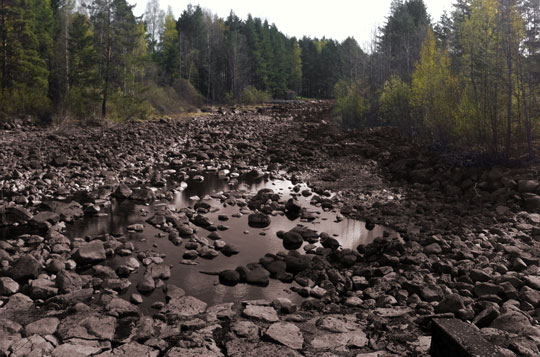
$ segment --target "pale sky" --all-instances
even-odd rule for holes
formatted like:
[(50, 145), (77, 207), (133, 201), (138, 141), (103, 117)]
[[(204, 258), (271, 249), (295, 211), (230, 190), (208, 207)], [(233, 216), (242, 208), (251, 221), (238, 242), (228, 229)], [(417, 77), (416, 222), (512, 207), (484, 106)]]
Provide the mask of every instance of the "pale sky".
[[(341, 41), (350, 36), (355, 38), (362, 48), (367, 48), (375, 28), (383, 25), (389, 12), (391, 0), (334, 0), (330, 1), (290, 0), (274, 0), (270, 1), (240, 0), (160, 0), (160, 5), (165, 11), (170, 4), (177, 19), (188, 4), (199, 5), (222, 18), (226, 18), (232, 8), (238, 17), (245, 20), (250, 12), (252, 16), (268, 20), (270, 24), (275, 23), (278, 29), (287, 36), (300, 38), (305, 35), (311, 37), (326, 37)], [(451, 11), (454, 0), (424, 0), (427, 7), (428, 12), (434, 20), (438, 20), (444, 10)], [(142, 15), (146, 8), (147, 0), (127, 0), (132, 4), (137, 4), (134, 11), (136, 15)]]

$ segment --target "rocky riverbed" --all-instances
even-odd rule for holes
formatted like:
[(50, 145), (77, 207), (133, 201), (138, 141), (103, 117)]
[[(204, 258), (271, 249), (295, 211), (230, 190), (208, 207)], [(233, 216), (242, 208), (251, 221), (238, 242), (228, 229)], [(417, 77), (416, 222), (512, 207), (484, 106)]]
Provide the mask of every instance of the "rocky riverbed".
[[(513, 168), (468, 166), (411, 144), (392, 129), (342, 132), (328, 115), (332, 102), (317, 101), (285, 103), (256, 108), (220, 108), (202, 116), (91, 128), (42, 129), (23, 123), (7, 124), (0, 132), (0, 199), (0, 352), (7, 356), (131, 356), (379, 356), (428, 355), (431, 342), (431, 320), (456, 318), (470, 325), (503, 356), (539, 355), (540, 331), (540, 249), (540, 187), (535, 167)], [(191, 284), (210, 281), (221, 294), (228, 289), (273, 289), (280, 292), (257, 298), (235, 298), (215, 304), (180, 284), (188, 279), (179, 266), (194, 267), (199, 262), (207, 274), (198, 273)], [(368, 245), (350, 246), (312, 224), (330, 217), (335, 220), (362, 219), (364, 228), (389, 227)], [(257, 249), (232, 244), (227, 235), (235, 219), (246, 218), (252, 245), (258, 239), (276, 240), (282, 249), (257, 256), (235, 268), (223, 266), (228, 258)], [(222, 178), (232, 189), (220, 189), (206, 197), (180, 196), (191, 187), (209, 180), (209, 174)], [(288, 193), (267, 186), (247, 191), (233, 186), (245, 179), (286, 183)], [(267, 229), (281, 218), (295, 223), (279, 233)], [(92, 222), (94, 231), (84, 230)]]

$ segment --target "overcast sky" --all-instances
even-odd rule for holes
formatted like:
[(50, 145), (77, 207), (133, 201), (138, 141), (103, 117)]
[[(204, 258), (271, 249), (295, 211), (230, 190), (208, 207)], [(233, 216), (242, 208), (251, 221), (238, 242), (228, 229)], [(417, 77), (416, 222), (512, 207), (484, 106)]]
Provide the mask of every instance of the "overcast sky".
[[(260, 17), (276, 24), (277, 28), (288, 36), (300, 38), (305, 35), (320, 38), (324, 36), (341, 41), (350, 36), (354, 37), (362, 47), (366, 47), (372, 37), (373, 30), (384, 23), (389, 11), (391, 0), (336, 0), (324, 1), (302, 0), (274, 0), (270, 1), (240, 0), (160, 0), (161, 6), (165, 11), (170, 4), (177, 18), (189, 3), (198, 4), (223, 18), (227, 17), (231, 9), (241, 18), (245, 19), (250, 12), (253, 17)], [(444, 9), (450, 11), (453, 0), (424, 0), (432, 19), (438, 20)], [(129, 0), (131, 4), (136, 4), (135, 11), (136, 15), (141, 15), (145, 11), (147, 0)]]

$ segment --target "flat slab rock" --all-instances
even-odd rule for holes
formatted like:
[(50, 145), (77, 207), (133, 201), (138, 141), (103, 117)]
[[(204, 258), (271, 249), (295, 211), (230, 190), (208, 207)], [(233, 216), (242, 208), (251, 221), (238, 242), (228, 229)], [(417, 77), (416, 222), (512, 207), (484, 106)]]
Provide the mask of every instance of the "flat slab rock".
[(44, 338), (38, 335), (32, 335), (32, 336), (20, 339), (21, 340), (14, 342), (10, 347), (11, 353), (9, 356), (17, 357), (30, 356), (49, 356), (52, 351), (53, 351), (54, 347), (51, 343)]
[(164, 314), (169, 318), (174, 319), (183, 319), (192, 317), (205, 312), (207, 307), (206, 303), (192, 296), (183, 296), (179, 298), (171, 299), (165, 307), (160, 311)]
[(315, 349), (319, 349), (324, 350), (328, 349), (344, 351), (350, 348), (361, 348), (367, 345), (369, 341), (364, 331), (362, 330), (358, 330), (354, 331), (341, 333), (331, 333), (319, 335), (314, 338), (311, 342), (311, 346)]
[(322, 317), (317, 320), (316, 325), (320, 330), (325, 330), (331, 332), (337, 333), (341, 333), (353, 331), (360, 329), (360, 325), (356, 322), (357, 320), (356, 316), (352, 315), (331, 315)]
[[(186, 348), (174, 347), (168, 351), (165, 355), (165, 357), (197, 357), (201, 356), (214, 357), (222, 357), (224, 356), (221, 352), (213, 351), (203, 347), (193, 348)], [(131, 355), (134, 356), (136, 355)]]
[(51, 356), (56, 357), (83, 357), (97, 354), (104, 351), (111, 349), (111, 343), (108, 341), (86, 340), (82, 339), (70, 339), (63, 344), (59, 345), (52, 351)]
[(295, 325), (291, 323), (287, 322), (278, 322), (271, 325), (266, 332), (265, 335), (271, 339), (284, 345), (290, 348), (297, 350), (302, 348), (304, 340), (303, 335), (299, 328)]
[(279, 319), (276, 311), (273, 307), (269, 306), (247, 305), (243, 311), (243, 315), (247, 317), (253, 318), (267, 322), (275, 322), (279, 321)]
[(469, 324), (457, 319), (434, 319), (432, 322), (432, 340), (430, 350), (431, 356), (448, 357), (468, 357), (472, 356), (483, 357), (495, 357), (500, 355), (500, 353), (493, 344), (489, 342), (483, 337), (478, 329)]
[(88, 340), (113, 340), (116, 327), (116, 319), (111, 316), (106, 316), (90, 313), (81, 313), (69, 316), (62, 320), (58, 328), (57, 333), (62, 340), (67, 340), (73, 338), (78, 338)]
[(135, 342), (131, 342), (116, 348), (111, 351), (107, 351), (100, 354), (95, 357), (106, 357), (127, 356), (132, 357), (136, 356), (155, 357), (159, 356), (159, 351), (152, 348)]
[(302, 355), (296, 351), (287, 347), (272, 343), (258, 342), (250, 342), (244, 339), (237, 339), (227, 342), (226, 346), (227, 356), (234, 357), (259, 357), (268, 356), (291, 357), (301, 357)]

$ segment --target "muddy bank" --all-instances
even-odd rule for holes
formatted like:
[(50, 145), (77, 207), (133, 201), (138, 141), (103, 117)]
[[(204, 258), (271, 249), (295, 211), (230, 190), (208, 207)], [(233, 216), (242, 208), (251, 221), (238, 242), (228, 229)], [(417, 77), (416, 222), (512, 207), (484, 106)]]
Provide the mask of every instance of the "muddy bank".
[[(0, 131), (0, 177), (3, 184), (0, 214), (2, 225), (0, 285), (2, 330), (0, 348), (9, 357), (28, 354), (61, 356), (88, 355), (270, 355), (427, 355), (431, 341), (430, 320), (436, 317), (457, 318), (480, 328), (483, 337), (498, 347), (500, 355), (538, 355), (537, 309), (540, 304), (538, 261), (539, 188), (533, 169), (478, 169), (458, 166), (404, 140), (397, 132), (385, 129), (342, 133), (328, 115), (331, 102), (299, 102), (252, 109), (225, 108), (203, 117), (61, 131), (44, 130), (27, 126)], [(398, 231), (401, 240), (385, 234), (367, 246), (347, 247), (321, 230), (290, 229), (297, 223), (278, 234), (292, 248), (261, 256), (242, 266), (210, 269), (218, 275), (199, 276), (219, 284), (217, 290), (281, 283), (289, 296), (209, 304), (178, 286), (175, 267), (222, 256), (227, 240), (220, 226), (229, 226), (234, 214), (241, 213), (253, 232), (260, 233), (273, 221), (291, 214), (307, 225), (316, 210), (341, 220), (345, 216), (363, 219), (368, 228), (378, 223)], [(244, 175), (257, 179), (287, 179), (292, 192), (310, 201), (303, 207), (294, 198), (262, 186), (249, 192), (219, 190), (215, 197), (181, 200), (172, 208), (185, 182), (204, 180), (207, 174), (221, 175), (230, 182)], [(137, 220), (104, 224), (99, 233), (75, 229), (79, 223), (111, 217), (111, 210), (132, 208)], [(133, 244), (129, 236), (151, 231), (143, 245)], [(148, 308), (143, 303), (148, 296), (159, 296)], [(112, 266), (106, 262), (120, 258), (123, 263)], [(157, 248), (170, 247), (166, 253)]]

